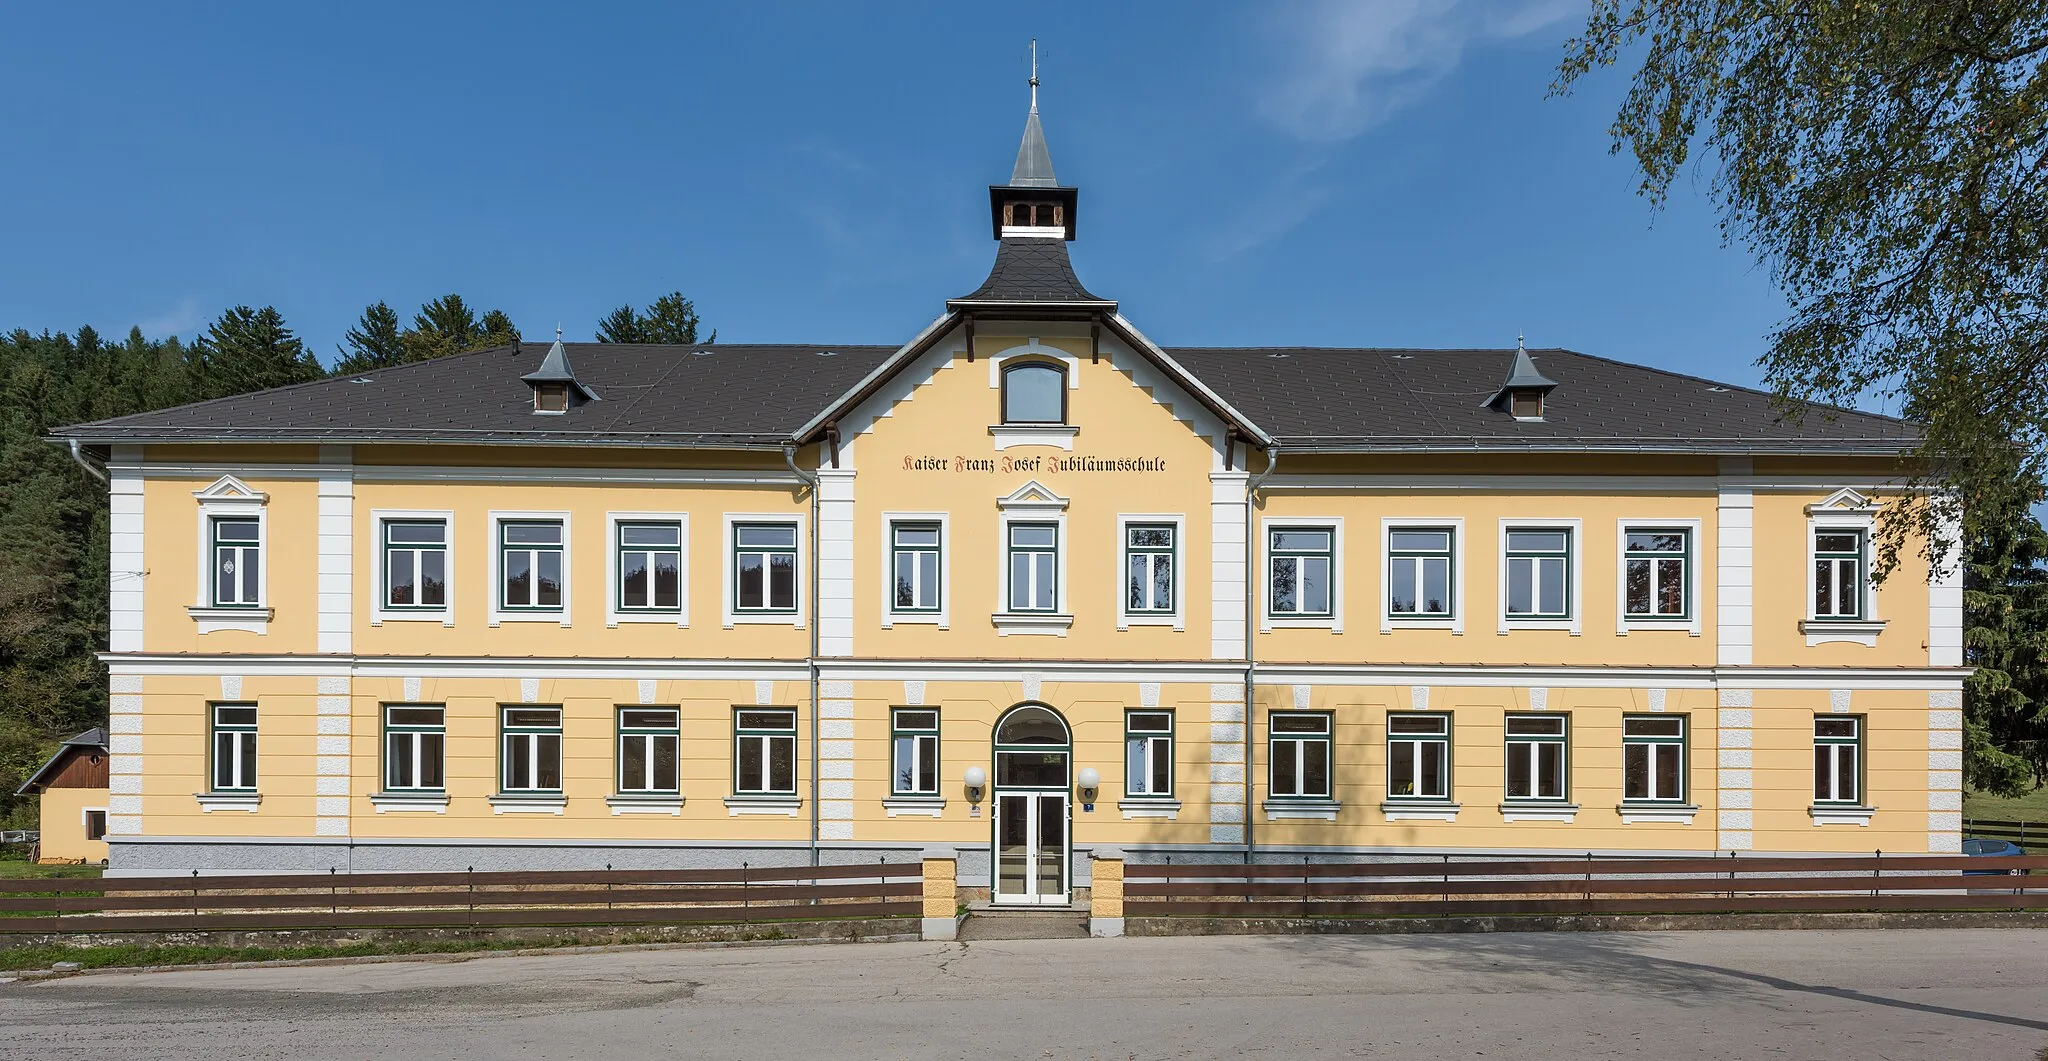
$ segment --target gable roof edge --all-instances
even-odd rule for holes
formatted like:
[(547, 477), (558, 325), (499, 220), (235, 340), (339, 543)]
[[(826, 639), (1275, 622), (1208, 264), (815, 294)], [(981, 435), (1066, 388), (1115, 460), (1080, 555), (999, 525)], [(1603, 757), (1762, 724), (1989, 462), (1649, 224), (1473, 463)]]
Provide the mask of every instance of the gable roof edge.
[(949, 309), (860, 380), (837, 398), (791, 435), (790, 440), (795, 445), (806, 445), (815, 440), (826, 424), (836, 421), (860, 402), (871, 396), (885, 381), (944, 337), (964, 317), (961, 313)]
[(1226, 421), (1242, 429), (1262, 447), (1272, 447), (1275, 438), (1232, 406), (1191, 371), (1167, 354), (1119, 313), (1111, 313), (1104, 318), (1111, 330), (1143, 356), (1152, 359), (1182, 386)]

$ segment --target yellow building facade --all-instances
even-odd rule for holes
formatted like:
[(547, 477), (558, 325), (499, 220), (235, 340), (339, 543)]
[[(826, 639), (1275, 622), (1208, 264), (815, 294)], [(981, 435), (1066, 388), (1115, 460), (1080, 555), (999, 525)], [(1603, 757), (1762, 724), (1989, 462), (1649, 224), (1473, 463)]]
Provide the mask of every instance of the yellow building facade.
[(1068, 256), (1079, 195), (1054, 179), (1034, 108), (1012, 181), (990, 189), (997, 260), (988, 280), (900, 348), (515, 346), (59, 431), (109, 476), (113, 507), (109, 838), (114, 873), (789, 864), (958, 857), (960, 882), (1005, 903), (1065, 903), (1089, 883), (1088, 855), (1297, 861), (1458, 854), (1958, 851), (1960, 822), (1960, 574), (1909, 555), (1881, 585), (1871, 579), (1875, 522), (1899, 493), (1911, 425), (1854, 413), (1784, 422), (1763, 395), (1565, 351), (1163, 350), (1075, 278)]

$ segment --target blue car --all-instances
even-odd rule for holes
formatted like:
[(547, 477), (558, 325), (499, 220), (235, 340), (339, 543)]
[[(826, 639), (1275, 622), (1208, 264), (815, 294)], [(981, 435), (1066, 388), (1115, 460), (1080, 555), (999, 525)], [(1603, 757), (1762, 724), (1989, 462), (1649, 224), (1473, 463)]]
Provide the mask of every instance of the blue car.
[[(2018, 845), (2001, 839), (1969, 838), (1962, 841), (1962, 853), (1967, 856), (2000, 857), (2024, 856), (2027, 852)], [(1963, 875), (2002, 875), (2026, 872), (2023, 870), (1987, 869), (1983, 870), (1965, 870)]]

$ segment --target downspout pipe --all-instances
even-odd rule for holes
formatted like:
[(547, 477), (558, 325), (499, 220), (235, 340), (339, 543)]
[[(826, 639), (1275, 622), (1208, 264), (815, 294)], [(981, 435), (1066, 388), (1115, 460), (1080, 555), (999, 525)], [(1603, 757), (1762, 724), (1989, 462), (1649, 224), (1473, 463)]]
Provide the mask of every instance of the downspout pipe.
[(71, 459), (95, 479), (104, 484), (108, 484), (108, 477), (102, 469), (98, 467), (83, 453), (82, 444), (78, 438), (68, 439), (68, 448)]
[(1245, 753), (1244, 808), (1245, 865), (1253, 864), (1255, 817), (1253, 803), (1256, 743), (1253, 739), (1256, 674), (1255, 638), (1257, 631), (1256, 617), (1259, 597), (1264, 591), (1261, 580), (1257, 577), (1256, 562), (1259, 552), (1255, 531), (1257, 499), (1256, 491), (1275, 470), (1283, 448), (1276, 443), (1267, 447), (1265, 468), (1247, 480), (1246, 495), (1245, 536), (1246, 550), (1244, 635), (1245, 647), (1245, 663), (1243, 690)]
[(810, 512), (808, 542), (810, 576), (807, 605), (809, 612), (809, 651), (807, 659), (810, 714), (810, 799), (809, 864), (813, 867), (820, 865), (820, 784), (819, 780), (820, 680), (819, 656), (820, 648), (818, 593), (820, 583), (818, 530), (820, 513), (820, 477), (801, 468), (796, 460), (797, 447), (793, 442), (783, 445), (783, 455), (790, 470), (808, 487), (810, 495)]

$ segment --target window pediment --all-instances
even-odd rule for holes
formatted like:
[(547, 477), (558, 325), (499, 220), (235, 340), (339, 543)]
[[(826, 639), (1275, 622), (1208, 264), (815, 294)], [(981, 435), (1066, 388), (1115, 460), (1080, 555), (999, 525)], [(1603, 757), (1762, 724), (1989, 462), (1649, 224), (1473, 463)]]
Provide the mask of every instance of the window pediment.
[(1880, 507), (1875, 500), (1852, 488), (1843, 488), (1836, 491), (1820, 502), (1808, 505), (1805, 510), (1808, 515), (1875, 515)]
[(1035, 480), (1028, 482), (1010, 494), (998, 500), (998, 507), (1004, 510), (1034, 511), (1065, 510), (1070, 500), (1058, 496)]
[(258, 504), (267, 503), (268, 494), (255, 490), (233, 475), (225, 475), (208, 486), (192, 493), (201, 502), (240, 502)]

